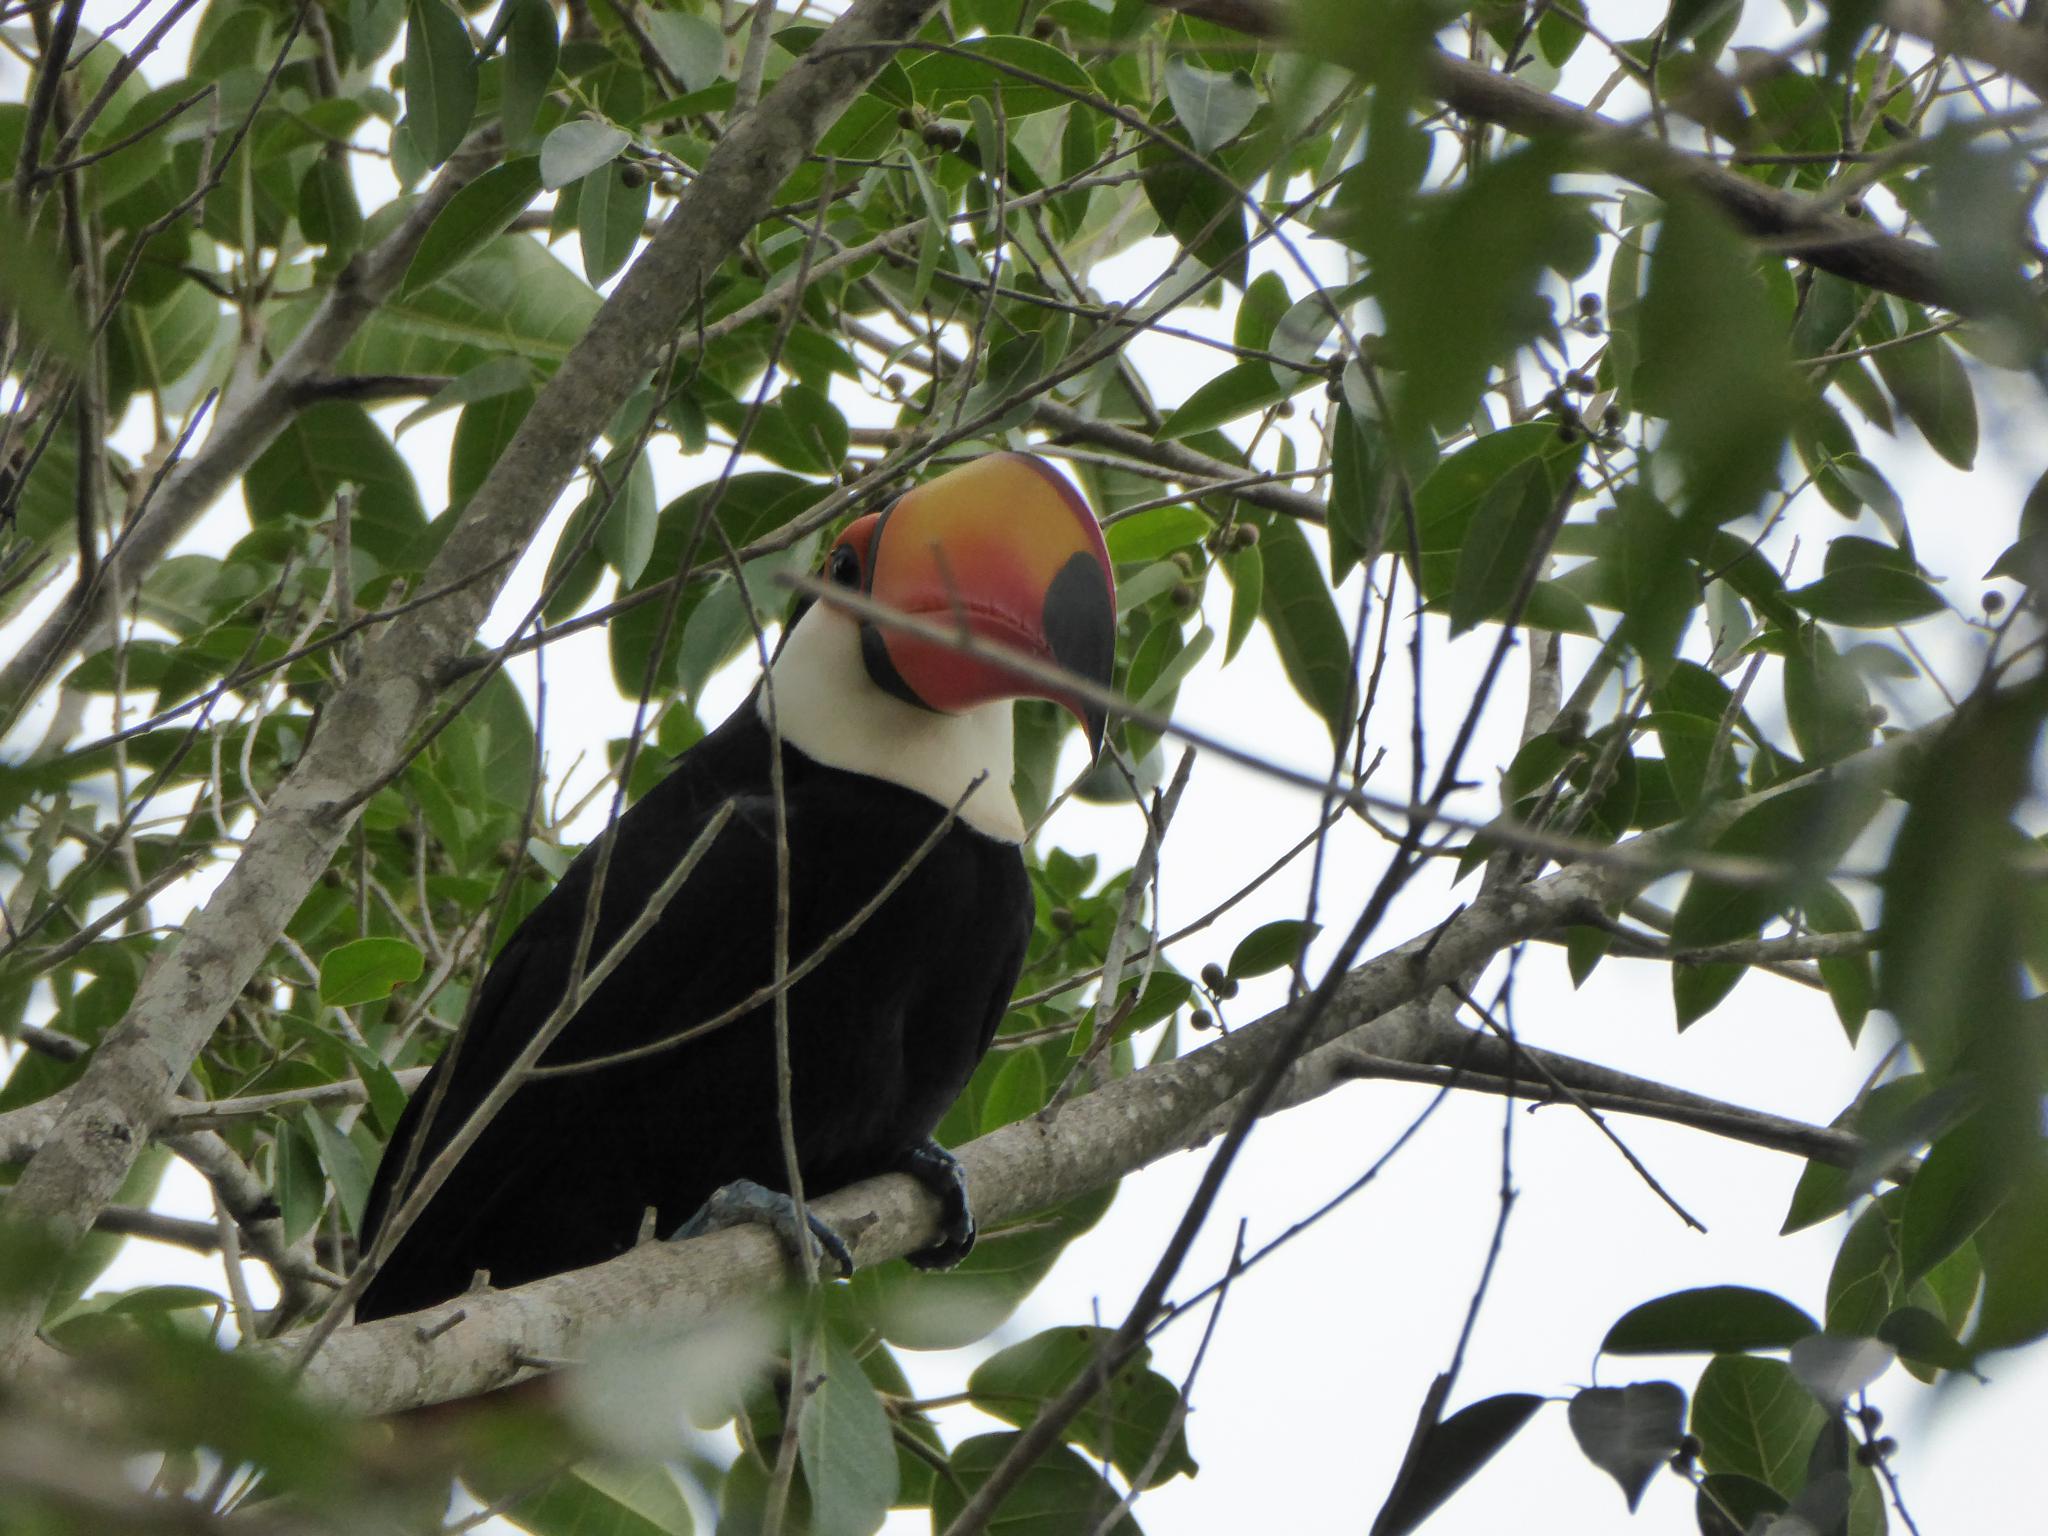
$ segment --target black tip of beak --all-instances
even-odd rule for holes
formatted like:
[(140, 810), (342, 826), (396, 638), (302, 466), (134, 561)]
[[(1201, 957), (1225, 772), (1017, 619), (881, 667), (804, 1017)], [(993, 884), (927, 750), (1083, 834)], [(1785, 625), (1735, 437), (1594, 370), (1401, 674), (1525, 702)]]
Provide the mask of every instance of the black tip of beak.
[(1103, 750), (1108, 724), (1107, 711), (1089, 703), (1085, 706), (1083, 716), (1085, 729), (1090, 748), (1091, 763), (1099, 761)]
[[(1043, 631), (1056, 664), (1107, 689), (1113, 679), (1116, 621), (1113, 591), (1101, 562), (1089, 553), (1077, 552), (1063, 565), (1048, 588), (1043, 609)], [(1106, 710), (1092, 700), (1082, 700), (1079, 707), (1094, 756), (1100, 755), (1108, 724)]]

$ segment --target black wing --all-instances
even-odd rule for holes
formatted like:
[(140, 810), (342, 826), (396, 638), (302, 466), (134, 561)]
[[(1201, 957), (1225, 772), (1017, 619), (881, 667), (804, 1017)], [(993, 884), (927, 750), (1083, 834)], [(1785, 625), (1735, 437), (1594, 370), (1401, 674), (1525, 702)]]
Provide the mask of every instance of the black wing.
[[(713, 1033), (632, 1061), (527, 1083), (498, 1111), (379, 1271), (357, 1308), (363, 1319), (417, 1309), (460, 1293), (480, 1268), (504, 1286), (601, 1260), (630, 1247), (650, 1206), (663, 1233), (681, 1223), (719, 1186), (741, 1176), (775, 1188), (785, 1183), (776, 1116), (772, 1009), (762, 1005)], [(1018, 852), (956, 825), (858, 931), (790, 991), (794, 1125), (807, 1188), (819, 1193), (881, 1169), (935, 1125), (972, 1072), (1006, 1006), (1030, 931), (1030, 896)], [(763, 793), (732, 794), (733, 818), (659, 921), (562, 1031), (543, 1064), (573, 1063), (655, 1042), (726, 1010), (771, 979), (775, 905), (773, 804)], [(415, 1095), (388, 1148), (365, 1215), (366, 1250), (385, 1221), (409, 1146), (419, 1140), (422, 1170), (547, 1020), (564, 990), (595, 865), (587, 854), (532, 913), (492, 967), (428, 1136), (419, 1126), (440, 1066)], [(941, 820), (941, 808), (898, 787), (809, 764), (791, 754), (785, 798), (791, 854), (791, 962), (801, 961), (868, 902)], [(682, 769), (628, 812), (619, 829), (592, 950), (593, 959), (625, 930), (723, 800)]]

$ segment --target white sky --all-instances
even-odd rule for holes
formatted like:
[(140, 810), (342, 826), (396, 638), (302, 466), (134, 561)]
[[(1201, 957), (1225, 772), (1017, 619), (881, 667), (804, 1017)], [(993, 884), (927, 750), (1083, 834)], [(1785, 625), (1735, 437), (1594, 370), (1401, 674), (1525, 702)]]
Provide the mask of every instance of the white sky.
[[(1237, 1283), (1192, 1396), (1189, 1444), (1203, 1471), (1145, 1496), (1137, 1512), (1147, 1530), (1205, 1535), (1272, 1526), (1312, 1531), (1364, 1529), (1392, 1479), (1429, 1380), (1447, 1363), (1496, 1217), (1502, 1104), (1477, 1096), (1454, 1098), (1374, 1186)], [(1675, 1127), (1614, 1117), (1615, 1128), (1709, 1233), (1690, 1233), (1576, 1112), (1558, 1107), (1515, 1118), (1516, 1210), (1452, 1408), (1502, 1390), (1568, 1395), (1579, 1385), (1668, 1377), (1691, 1389), (1703, 1359), (1594, 1361), (1605, 1329), (1630, 1306), (1684, 1286), (1741, 1282), (1775, 1290), (1819, 1316), (1840, 1224), (1776, 1237), (1800, 1164)], [(1888, 1030), (1875, 1017), (1852, 1055), (1823, 997), (1754, 975), (1714, 1014), (1678, 1037), (1663, 966), (1611, 959), (1575, 994), (1557, 950), (1534, 946), (1521, 967), (1515, 1019), (1524, 1039), (1676, 1085), (1822, 1124), (1833, 1118), (1883, 1052)], [(2038, 1524), (2032, 1405), (2048, 1402), (2048, 1358), (1993, 1361), (1991, 1389), (1964, 1382), (1938, 1399), (1895, 1368), (1872, 1391), (1902, 1447), (1894, 1465), (1923, 1532), (2011, 1529)], [(1184, 1296), (1223, 1273), (1240, 1216), (1253, 1246), (1310, 1212), (1375, 1158), (1426, 1101), (1424, 1089), (1359, 1083), (1259, 1127), (1172, 1293)], [(1926, 562), (1966, 613), (2043, 458), (2043, 401), (2025, 380), (1975, 369), (1986, 436), (1977, 474), (1962, 476), (1909, 439), (1895, 444), (1868, 428), (1864, 444), (1904, 496)], [(1537, 1528), (1657, 1536), (1694, 1531), (1691, 1490), (1670, 1476), (1655, 1480), (1633, 1520), (1612, 1483), (1577, 1454), (1560, 1403), (1547, 1408), (1428, 1524), (1432, 1536)], [(1210, 909), (1314, 824), (1314, 798), (1224, 762), (1199, 762), (1162, 858), (1163, 926), (1170, 930)], [(1119, 1319), (1179, 1217), (1209, 1153), (1173, 1157), (1127, 1180), (1108, 1218), (1076, 1243), (989, 1349), (1055, 1324)], [(1261, 629), (1227, 670), (1206, 659), (1180, 693), (1187, 722), (1298, 767), (1321, 772), (1329, 751), (1321, 724), (1296, 702)], [(551, 646), (547, 750), (555, 771), (624, 730), (631, 710), (614, 696), (601, 634)], [(1386, 847), (1349, 824), (1335, 833), (1325, 893), (1326, 955), (1385, 865)], [(1427, 718), (1440, 751), (1468, 700), (1493, 632), (1449, 643), (1431, 633)], [(1190, 975), (1263, 920), (1300, 913), (1306, 859), (1173, 958)], [(1068, 807), (1051, 834), (1062, 847), (1100, 853), (1105, 873), (1130, 864), (1143, 831), (1133, 812)], [(1228, 362), (1219, 352), (1148, 336), (1131, 353), (1167, 407)], [(107, 1273), (110, 1288), (178, 1280), (220, 1287), (218, 1262), (139, 1241)], [(1467, 769), (1483, 779), (1511, 757), (1524, 665), (1518, 654)], [(1458, 898), (1436, 875), (1417, 881), (1396, 904), (1373, 951), (1434, 925)], [(448, 415), (410, 431), (403, 443), (430, 511), (444, 500)], [(1408, 675), (1397, 657), (1371, 741), (1389, 747), (1386, 784), (1404, 784)], [(500, 636), (537, 590), (559, 514), (502, 599), (487, 633)], [(902, 1355), (920, 1392), (955, 1391), (983, 1349), (942, 1356)], [(1154, 1364), (1176, 1378), (1188, 1366), (1202, 1323), (1194, 1316), (1161, 1337)], [(210, 1217), (204, 1184), (174, 1164), (158, 1208)], [(1156, 271), (1158, 249), (1139, 249), (1094, 274), (1106, 297)], [(714, 722), (752, 685), (744, 665), (713, 682), (702, 713)], [(1915, 631), (1954, 685), (1974, 676), (1967, 652)], [(222, 548), (242, 524), (238, 506), (211, 516), (191, 547)], [(1278, 981), (1248, 984), (1229, 1016), (1246, 1022), (1278, 999)], [(1801, 570), (1817, 575), (1822, 538), (1846, 526), (1815, 510)], [(941, 1418), (950, 1438), (998, 1427), (968, 1409)], [(704, 474), (711, 460), (686, 472), (660, 464), (664, 498)], [(1178, 323), (1229, 334), (1215, 311), (1187, 310)], [(1229, 590), (1215, 581), (1206, 617), (1221, 632)], [(92, 0), (87, 21), (120, 15), (126, 1)], [(1752, 704), (1767, 725), (1777, 714), (1775, 690)], [(873, 421), (872, 405), (848, 393), (841, 407)], [(889, 1529), (922, 1530), (924, 1517), (902, 1514)]]

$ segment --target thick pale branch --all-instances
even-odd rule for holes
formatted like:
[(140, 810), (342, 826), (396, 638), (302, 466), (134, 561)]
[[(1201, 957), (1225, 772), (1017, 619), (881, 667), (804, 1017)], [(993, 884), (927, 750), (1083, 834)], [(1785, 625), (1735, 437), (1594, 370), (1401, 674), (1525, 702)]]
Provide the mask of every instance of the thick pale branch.
[[(521, 1360), (583, 1358), (600, 1335), (619, 1330), (685, 1331), (781, 1282), (786, 1260), (772, 1236), (736, 1229), (684, 1244), (652, 1243), (603, 1265), (503, 1292), (483, 1292), (419, 1315), (339, 1329), (307, 1368), (314, 1392), (357, 1411), (381, 1413), (486, 1391), (528, 1374)], [(1058, 1204), (1213, 1135), (1224, 1107), (1253, 1081), (1266, 1056), (1295, 1020), (1295, 1008), (1282, 1008), (1210, 1045), (1069, 1102), (1049, 1122), (1036, 1116), (985, 1136), (961, 1150), (976, 1210), (991, 1227)], [(1435, 990), (1484, 966), (1504, 949), (1618, 900), (1641, 878), (1616, 869), (1581, 866), (1484, 897), (1437, 928), (1361, 966), (1347, 978), (1309, 1045), (1338, 1051), (1355, 1068), (1360, 1059), (1477, 1070), (1484, 1088), (1502, 1065), (1487, 1056), (1499, 1043), (1431, 1026), (1424, 1000)], [(1641, 1082), (1567, 1057), (1545, 1056), (1552, 1068), (1621, 1109), (1637, 1108), (1751, 1142), (1798, 1142), (1798, 1151), (1847, 1163), (1861, 1147), (1853, 1139)], [(907, 1177), (889, 1175), (819, 1199), (813, 1207), (847, 1237), (859, 1264), (874, 1264), (929, 1244), (936, 1232), (933, 1198)], [(1297, 1073), (1286, 1098), (1298, 1104), (1357, 1072)], [(453, 1328), (434, 1329), (459, 1309), (464, 1319)], [(292, 1344), (285, 1339), (270, 1347), (281, 1361)]]
[(1770, 241), (1775, 249), (1848, 279), (1917, 301), (1968, 312), (1973, 306), (1970, 295), (1951, 280), (1935, 247), (1886, 233), (1869, 222), (1818, 207), (1810, 198), (1781, 190), (1696, 154), (1674, 147), (1483, 66), (1439, 51), (1427, 56), (1427, 87), (1451, 109), (1532, 139), (1570, 140), (1589, 167), (1609, 171), (1662, 196), (1682, 189), (1707, 198), (1749, 235)]
[[(1902, 297), (1967, 312), (1973, 307), (1970, 294), (1953, 283), (1935, 247), (1886, 233), (1870, 224), (1822, 207), (1808, 197), (1779, 190), (1694, 152), (1680, 149), (1475, 62), (1428, 49), (1419, 87), (1454, 111), (1531, 139), (1571, 142), (1586, 167), (1609, 172), (1663, 196), (1681, 188), (1709, 199), (1746, 232), (1814, 266)], [(1939, 0), (1888, 0), (1886, 18), (1903, 29), (2006, 70), (2048, 98), (2048, 43), (1990, 15), (1983, 6), (1946, 4)], [(1279, 0), (1152, 0), (1165, 8), (1200, 16), (1259, 37), (1284, 37), (1291, 18)]]
[[(6, 1203), (8, 1221), (40, 1227), (67, 1248), (89, 1231), (143, 1146), (166, 1117), (187, 1068), (339, 846), (364, 792), (397, 766), (433, 699), (432, 683), (466, 648), (514, 562), (617, 409), (645, 378), (716, 270), (764, 214), (780, 184), (888, 57), (890, 46), (920, 25), (937, 0), (858, 0), (722, 141), (547, 386), (428, 570), (423, 586), (449, 589), (449, 598), (396, 620), (366, 653), (361, 671), (327, 704), (318, 730), (226, 879), (144, 981), (124, 1022), (109, 1035)], [(19, 1361), (40, 1318), (31, 1301), (0, 1320), (0, 1371)]]
[(0, 721), (16, 712), (67, 655), (128, 606), (146, 575), (250, 466), (303, 405), (305, 388), (329, 372), (365, 322), (396, 289), (429, 226), (455, 194), (490, 167), (496, 157), (495, 135), (479, 135), (448, 161), (388, 236), (346, 269), (276, 365), (242, 398), (225, 402), (202, 447), (167, 476), (150, 503), (90, 581), (76, 585), (0, 669)]

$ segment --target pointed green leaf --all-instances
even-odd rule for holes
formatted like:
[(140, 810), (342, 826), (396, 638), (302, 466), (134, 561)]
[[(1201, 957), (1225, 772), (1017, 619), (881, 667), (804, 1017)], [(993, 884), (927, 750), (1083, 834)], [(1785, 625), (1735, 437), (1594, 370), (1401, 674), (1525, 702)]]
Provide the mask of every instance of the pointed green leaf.
[(1611, 1327), (1600, 1348), (1610, 1354), (1723, 1353), (1782, 1348), (1818, 1331), (1818, 1324), (1801, 1309), (1774, 1294), (1749, 1287), (1726, 1285), (1680, 1291), (1634, 1307)]
[(523, 148), (531, 138), (541, 103), (553, 81), (560, 50), (558, 26), (550, 0), (510, 0), (506, 14), (505, 71), (501, 89), (500, 116), (508, 145)]
[(1333, 742), (1342, 740), (1349, 727), (1351, 669), (1350, 646), (1323, 571), (1300, 527), (1291, 519), (1279, 515), (1266, 524), (1261, 543), (1264, 583), (1262, 614), (1274, 638), (1290, 682), (1325, 722)]
[(1686, 1398), (1683, 1389), (1668, 1381), (1637, 1382), (1622, 1388), (1584, 1388), (1574, 1395), (1568, 1408), (1569, 1425), (1580, 1448), (1590, 1461), (1618, 1481), (1632, 1513), (1652, 1477), (1678, 1449), (1684, 1428)]
[(1428, 1427), (1409, 1473), (1377, 1514), (1369, 1536), (1403, 1536), (1417, 1528), (1490, 1460), (1546, 1401), (1537, 1395), (1514, 1393), (1483, 1399)]
[(478, 66), (466, 23), (445, 0), (409, 0), (404, 68), (407, 115), (414, 142), (430, 167), (440, 165), (460, 146), (473, 116), (477, 99)]
[(1490, 489), (1473, 516), (1460, 558), (1450, 597), (1449, 608), (1452, 635), (1471, 629), (1485, 619), (1504, 619), (1533, 561), (1540, 557), (1539, 540), (1552, 517), (1553, 501), (1548, 482), (1535, 462), (1523, 462)]
[(319, 1000), (327, 1006), (346, 1007), (381, 1000), (400, 986), (419, 979), (425, 965), (421, 952), (407, 941), (393, 937), (370, 937), (343, 944), (322, 958), (319, 975)]
[(1200, 543), (1213, 528), (1213, 521), (1197, 506), (1184, 503), (1153, 508), (1133, 515), (1120, 517), (1103, 531), (1112, 560), (1120, 564), (1155, 561), (1164, 558), (1176, 550)]
[(811, 1531), (817, 1536), (871, 1536), (881, 1525), (898, 1490), (898, 1469), (888, 1417), (873, 1385), (851, 1351), (828, 1329), (820, 1334), (815, 1389), (804, 1402), (798, 1420), (799, 1455), (812, 1500)]
[(561, 189), (615, 160), (632, 143), (630, 134), (610, 124), (584, 118), (560, 124), (550, 132), (542, 142), (539, 157), (541, 187), (550, 190)]
[(1692, 1402), (1691, 1430), (1702, 1442), (1702, 1461), (1710, 1471), (1747, 1476), (1790, 1498), (1802, 1487), (1807, 1454), (1826, 1415), (1783, 1362), (1749, 1355), (1717, 1356), (1702, 1374)]
[(1223, 557), (1221, 562), (1232, 587), (1232, 601), (1224, 659), (1226, 665), (1234, 658), (1260, 613), (1263, 599), (1263, 563), (1257, 545), (1246, 545)]
[(650, 203), (651, 189), (645, 175), (636, 165), (611, 164), (590, 173), (580, 182), (577, 203), (577, 221), (585, 275), (594, 288), (603, 284), (623, 267), (640, 239)]
[(1249, 933), (1233, 950), (1226, 968), (1227, 974), (1233, 979), (1244, 980), (1292, 965), (1297, 957), (1320, 931), (1320, 924), (1297, 919), (1283, 919), (1267, 923)]
[(456, 193), (429, 226), (408, 266), (400, 291), (407, 296), (429, 287), (502, 234), (531, 203), (540, 190), (539, 163), (534, 156), (525, 156), (492, 168)]
[(1199, 68), (1178, 55), (1168, 59), (1164, 72), (1165, 91), (1195, 150), (1205, 156), (1237, 137), (1252, 120), (1260, 104), (1259, 94), (1249, 75), (1241, 70), (1225, 73)]
[(1263, 362), (1239, 364), (1196, 388), (1182, 404), (1171, 411), (1154, 434), (1161, 441), (1171, 441), (1216, 428), (1279, 402), (1303, 386), (1300, 374), (1276, 382), (1271, 369)]

